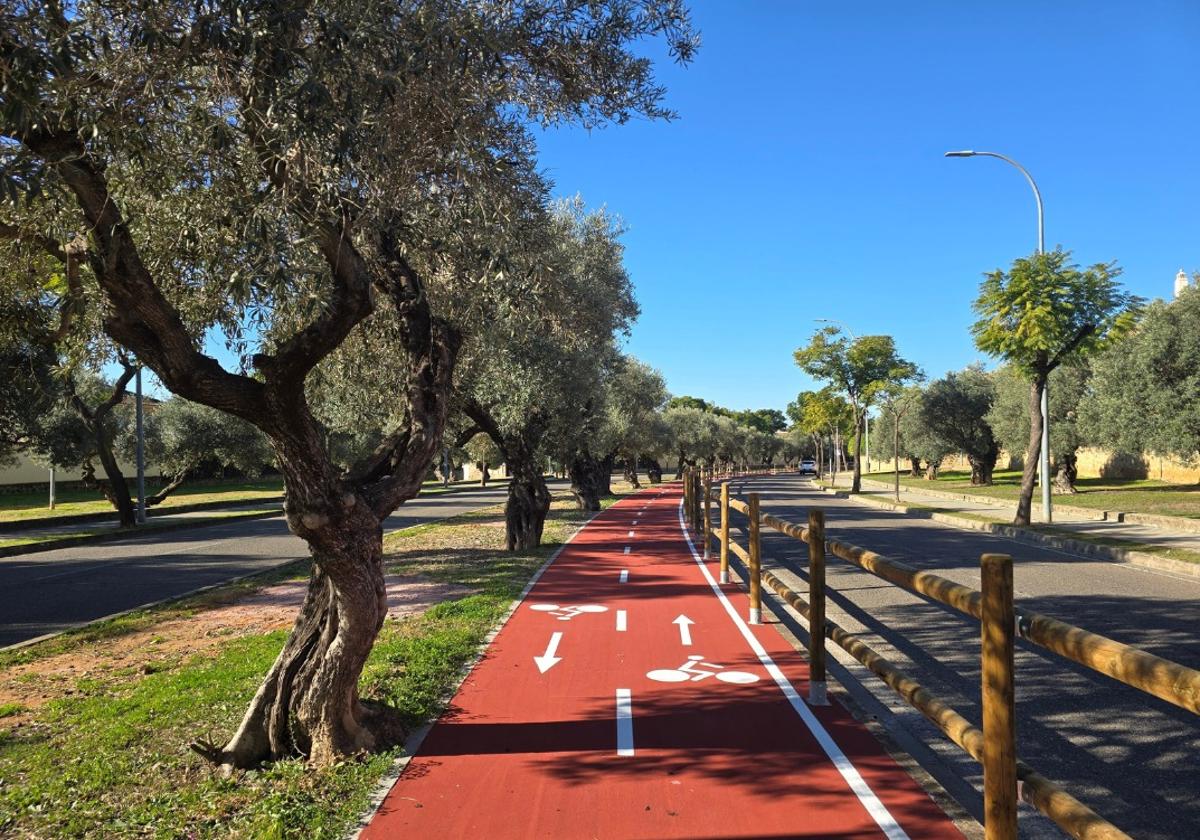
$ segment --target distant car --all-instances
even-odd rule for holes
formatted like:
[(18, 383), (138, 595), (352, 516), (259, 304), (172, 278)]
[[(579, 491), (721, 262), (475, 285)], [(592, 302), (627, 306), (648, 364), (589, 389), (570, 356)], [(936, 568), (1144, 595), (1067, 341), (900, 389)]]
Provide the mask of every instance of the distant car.
[(800, 466), (799, 470), (801, 474), (810, 474), (815, 475), (817, 471), (816, 468), (816, 464), (815, 460), (809, 459), (805, 459), (800, 462)]

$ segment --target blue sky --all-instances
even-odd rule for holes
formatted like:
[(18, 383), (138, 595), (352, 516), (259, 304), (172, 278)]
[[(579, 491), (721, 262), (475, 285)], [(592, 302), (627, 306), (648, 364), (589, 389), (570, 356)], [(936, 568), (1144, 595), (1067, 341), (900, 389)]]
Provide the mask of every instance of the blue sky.
[(692, 66), (659, 65), (678, 119), (669, 123), (637, 122), (596, 131), (554, 130), (540, 135), (541, 161), (562, 195), (580, 193), (591, 205), (605, 204), (628, 223), (626, 258), (643, 311), (627, 349), (663, 372), (673, 394), (696, 394), (733, 408), (782, 407), (809, 383), (790, 358), (818, 326), (813, 318), (840, 318), (857, 334), (892, 333), (901, 352), (935, 377), (980, 359), (967, 331), (980, 275), (1035, 250), (1036, 219), (1033, 195), (1019, 173), (996, 159), (943, 159), (946, 149), (1002, 151), (1023, 163), (1037, 179), (1046, 205), (1046, 245), (1070, 248), (1081, 265), (1117, 259), (1129, 290), (1149, 298), (1167, 296), (1177, 269), (1200, 270), (1200, 117), (1195, 86), (1200, 76), (1200, 2), (951, 3), (707, 2), (692, 3), (704, 43)]

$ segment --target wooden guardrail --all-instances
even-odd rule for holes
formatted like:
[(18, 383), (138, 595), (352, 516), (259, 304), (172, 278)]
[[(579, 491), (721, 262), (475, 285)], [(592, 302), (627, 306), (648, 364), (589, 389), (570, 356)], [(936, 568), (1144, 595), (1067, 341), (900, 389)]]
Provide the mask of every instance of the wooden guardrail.
[[(759, 511), (759, 494), (749, 493), (745, 502), (730, 497), (729, 481), (719, 481), (719, 494), (712, 494), (713, 476), (703, 478), (695, 471), (684, 480), (692, 498), (704, 501), (686, 508), (694, 532), (704, 540), (706, 557), (711, 543), (719, 545), (722, 582), (728, 581), (728, 557), (731, 552), (746, 563), (751, 623), (761, 618), (761, 584), (765, 584), (809, 622), (810, 705), (825, 704), (825, 642), (827, 638), (849, 653), (939, 728), (947, 737), (983, 766), (986, 840), (1016, 840), (1016, 801), (1028, 801), (1070, 835), (1083, 840), (1128, 840), (1128, 835), (1020, 760), (1015, 750), (1014, 669), (1013, 649), (1017, 636), (1080, 665), (1194, 713), (1200, 713), (1200, 672), (1040, 613), (1020, 609), (1013, 600), (1012, 561), (1007, 555), (986, 554), (981, 557), (981, 592), (860, 547), (827, 537), (822, 510), (810, 509), (807, 527)], [(865, 642), (825, 617), (827, 552), (890, 583), (978, 620), (981, 628), (981, 668), (982, 728), (976, 726)], [(761, 530), (762, 525), (808, 544), (808, 600), (790, 589), (776, 574), (761, 568)], [(746, 516), (748, 540), (744, 549), (730, 536), (730, 511)], [(711, 526), (711, 503), (717, 502), (720, 528), (715, 535)]]

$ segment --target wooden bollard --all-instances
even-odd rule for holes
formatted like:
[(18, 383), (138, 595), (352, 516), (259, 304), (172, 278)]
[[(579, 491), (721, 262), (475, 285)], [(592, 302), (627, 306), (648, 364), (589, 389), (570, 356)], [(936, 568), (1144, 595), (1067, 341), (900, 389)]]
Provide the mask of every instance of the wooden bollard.
[(689, 526), (692, 524), (692, 514), (693, 510), (691, 501), (692, 489), (692, 472), (691, 468), (687, 468), (684, 473), (684, 506), (685, 520)]
[(711, 531), (711, 479), (707, 477), (704, 482), (702, 490), (703, 494), (703, 531), (704, 545), (703, 558), (706, 562), (710, 559)]
[(825, 623), (826, 606), (825, 527), (824, 512), (818, 509), (810, 509), (808, 516), (808, 526), (810, 613), (809, 629), (810, 639), (810, 681), (809, 704), (816, 706), (828, 706), (826, 674)]
[(722, 482), (720, 486), (720, 563), (719, 582), (723, 584), (729, 583), (729, 533), (730, 529), (729, 522), (729, 482)]
[(749, 524), (749, 567), (748, 571), (749, 581), (749, 623), (753, 625), (761, 624), (761, 558), (759, 508), (759, 494), (751, 492), (748, 496)]
[(1015, 621), (1013, 599), (1013, 573), (1011, 557), (1001, 554), (985, 554), (981, 556), (982, 600), (981, 629), (981, 682), (984, 747), (983, 753), (985, 840), (1017, 840), (1017, 778), (1015, 732), (1014, 659)]

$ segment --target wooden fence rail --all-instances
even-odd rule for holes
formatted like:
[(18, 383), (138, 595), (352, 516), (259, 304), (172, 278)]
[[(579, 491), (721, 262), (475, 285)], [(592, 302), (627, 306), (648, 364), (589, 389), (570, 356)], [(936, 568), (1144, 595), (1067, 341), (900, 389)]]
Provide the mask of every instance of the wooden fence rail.
[[(1129, 836), (1071, 796), (1060, 785), (1041, 776), (1016, 756), (1013, 647), (1018, 637), (1132, 687), (1193, 712), (1200, 713), (1200, 672), (1053, 618), (1017, 607), (1013, 601), (1012, 560), (1004, 555), (985, 555), (981, 558), (982, 592), (826, 535), (823, 511), (811, 509), (807, 527), (760, 511), (758, 493), (749, 493), (745, 502), (731, 497), (728, 476), (707, 475), (705, 482), (689, 474), (686, 510), (694, 511), (693, 530), (704, 542), (706, 557), (712, 542), (719, 546), (722, 582), (728, 582), (728, 560), (730, 552), (746, 563), (752, 623), (761, 615), (760, 586), (766, 584), (809, 623), (810, 704), (825, 703), (825, 639), (831, 640), (865, 666), (983, 766), (986, 840), (1011, 840), (1016, 837), (1016, 803), (1019, 797), (1032, 804), (1070, 835), (1083, 840), (1118, 840)], [(901, 588), (927, 598), (980, 621), (983, 725), (980, 729), (867, 644), (825, 617), (827, 552)], [(761, 568), (761, 526), (809, 544), (809, 601), (793, 591), (773, 572)], [(730, 510), (747, 518), (748, 545), (744, 549), (730, 537)], [(712, 529), (710, 501), (717, 501), (720, 529)]]

